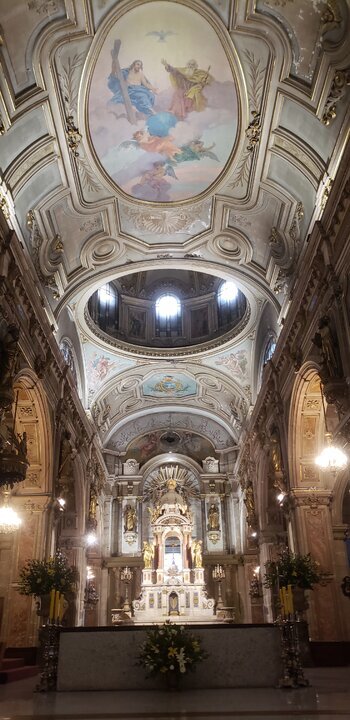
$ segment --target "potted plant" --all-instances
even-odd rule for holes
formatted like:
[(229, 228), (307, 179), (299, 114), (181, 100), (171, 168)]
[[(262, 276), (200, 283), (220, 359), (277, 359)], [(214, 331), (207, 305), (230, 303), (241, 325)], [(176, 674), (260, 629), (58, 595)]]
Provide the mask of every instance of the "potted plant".
[(289, 586), (302, 588), (305, 590), (310, 589), (321, 580), (321, 576), (318, 563), (312, 558), (310, 553), (305, 555), (292, 553), (288, 548), (284, 548), (280, 553), (276, 561), (270, 561), (265, 564), (265, 573), (264, 584), (266, 588), (285, 587)]
[(291, 552), (288, 548), (284, 548), (279, 554), (278, 558), (274, 561), (270, 561), (265, 564), (264, 586), (277, 592), (279, 588), (291, 586), (293, 591), (294, 603), (295, 610), (301, 613), (308, 607), (305, 598), (305, 591), (312, 589), (314, 585), (320, 582), (322, 578), (319, 565), (312, 557), (310, 553), (303, 555)]
[(164, 678), (169, 687), (177, 687), (181, 677), (195, 670), (197, 664), (209, 656), (201, 647), (200, 639), (181, 626), (168, 621), (162, 625), (156, 625), (147, 631), (146, 638), (140, 649), (138, 664), (146, 669), (148, 677), (159, 676)]
[(44, 560), (28, 559), (20, 571), (17, 589), (20, 594), (29, 596), (31, 595), (41, 599), (40, 610), (38, 607), (38, 614), (47, 614), (46, 606), (49, 601), (51, 590), (57, 590), (60, 594), (66, 595), (73, 590), (77, 579), (77, 570), (69, 565), (66, 557), (58, 550), (54, 556)]

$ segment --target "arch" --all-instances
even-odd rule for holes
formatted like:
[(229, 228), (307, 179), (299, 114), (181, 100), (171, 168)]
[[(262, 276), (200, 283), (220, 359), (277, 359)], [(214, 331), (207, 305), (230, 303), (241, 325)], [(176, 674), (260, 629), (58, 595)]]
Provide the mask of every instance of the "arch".
[(14, 384), (14, 392), (18, 391), (18, 398), (16, 424), (16, 432), (20, 434), (27, 433), (27, 450), (29, 462), (26, 478), (23, 484), (23, 490), (32, 494), (39, 493), (51, 494), (53, 490), (53, 430), (47, 400), (40, 382), (33, 371), (26, 369), (16, 376)]
[(314, 363), (308, 362), (299, 372), (293, 389), (290, 406), (288, 439), (289, 475), (291, 487), (299, 487), (307, 489), (311, 486), (322, 486), (322, 476), (314, 463), (314, 459), (320, 450), (324, 435), (324, 421), (322, 409), (319, 369)]

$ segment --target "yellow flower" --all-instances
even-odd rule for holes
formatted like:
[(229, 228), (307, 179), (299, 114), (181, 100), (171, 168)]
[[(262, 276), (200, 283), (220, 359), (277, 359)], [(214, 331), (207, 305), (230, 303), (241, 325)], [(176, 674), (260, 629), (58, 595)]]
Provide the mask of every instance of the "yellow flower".
[(168, 651), (168, 656), (169, 658), (173, 656), (176, 656), (176, 652), (175, 648), (171, 646)]

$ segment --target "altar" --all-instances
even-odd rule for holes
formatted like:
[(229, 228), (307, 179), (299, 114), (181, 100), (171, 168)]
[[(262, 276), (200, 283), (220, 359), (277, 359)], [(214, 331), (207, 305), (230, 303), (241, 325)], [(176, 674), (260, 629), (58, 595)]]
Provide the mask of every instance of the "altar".
[(143, 553), (144, 567), (142, 571), (141, 596), (132, 603), (134, 624), (141, 624), (170, 621), (174, 622), (199, 623), (216, 621), (214, 599), (208, 597), (204, 580), (204, 570), (202, 562), (202, 541), (193, 537), (194, 518), (185, 496), (178, 491), (178, 466), (168, 466), (159, 470), (161, 485), (164, 490), (149, 509), (152, 539), (143, 543)]
[[(107, 627), (91, 628), (73, 628), (63, 629), (60, 635), (57, 690), (62, 691), (122, 690), (160, 689), (162, 687), (159, 678), (146, 679), (144, 668), (137, 666), (137, 658), (140, 651), (140, 647), (146, 636), (146, 629), (141, 626), (121, 626), (114, 628)], [(200, 638), (202, 646), (208, 654), (208, 658), (198, 665), (196, 671), (183, 677), (182, 682), (183, 688), (195, 688), (275, 687), (282, 673), (281, 662), (280, 632), (278, 627), (271, 625), (225, 625), (220, 623), (212, 625), (196, 625), (193, 630)]]

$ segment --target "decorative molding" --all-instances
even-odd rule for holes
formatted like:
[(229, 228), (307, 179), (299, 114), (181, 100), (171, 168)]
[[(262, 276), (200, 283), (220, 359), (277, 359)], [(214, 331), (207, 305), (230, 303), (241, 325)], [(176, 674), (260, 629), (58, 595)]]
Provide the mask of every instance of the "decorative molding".
[(261, 118), (260, 113), (256, 111), (252, 111), (252, 119), (248, 127), (245, 131), (246, 136), (250, 143), (247, 146), (247, 150), (252, 153), (253, 151), (260, 140), (261, 130)]
[(324, 125), (328, 126), (336, 117), (336, 105), (344, 96), (347, 88), (350, 84), (350, 68), (346, 68), (345, 70), (336, 70), (334, 76), (330, 90), (323, 111), (321, 120)]
[(34, 211), (30, 210), (27, 214), (26, 221), (27, 227), (31, 232), (31, 255), (36, 272), (41, 283), (53, 293), (53, 298), (57, 300), (60, 296), (59, 289), (56, 282), (54, 274), (46, 276), (42, 272), (40, 264), (40, 250), (43, 242), (43, 238), (37, 226)]
[(66, 134), (68, 145), (73, 154), (75, 158), (79, 157), (78, 149), (82, 136), (78, 129), (75, 125), (73, 115), (69, 115), (66, 119)]

